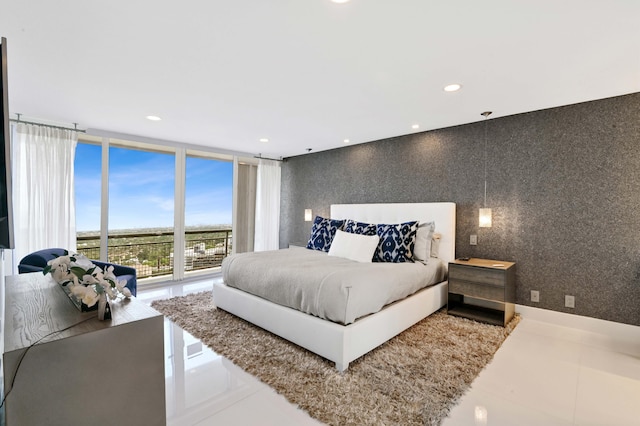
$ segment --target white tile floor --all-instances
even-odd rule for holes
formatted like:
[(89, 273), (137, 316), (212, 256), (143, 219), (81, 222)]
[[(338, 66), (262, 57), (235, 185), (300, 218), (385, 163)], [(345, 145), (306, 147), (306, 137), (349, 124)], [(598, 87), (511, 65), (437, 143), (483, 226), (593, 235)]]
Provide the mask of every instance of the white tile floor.
[[(525, 316), (512, 334), (499, 349), (493, 360), (476, 379), (469, 390), (444, 422), (444, 426), (477, 425), (640, 425), (640, 341), (616, 341), (606, 334), (589, 332), (530, 319)], [(165, 325), (167, 424), (175, 426), (202, 425), (310, 425), (319, 423), (291, 404), (267, 386), (209, 349), (167, 319)], [(147, 302), (211, 289), (212, 280), (138, 291), (138, 298)]]
[[(321, 424), (291, 404), (283, 397), (270, 388), (223, 357), (218, 355), (188, 333), (165, 318), (165, 369), (167, 408), (167, 425), (171, 426), (210, 425), (241, 426), (259, 425), (263, 426), (304, 425), (317, 425)], [(154, 300), (180, 296), (190, 293), (211, 290), (213, 280), (202, 282), (195, 282), (150, 289), (138, 288), (138, 299), (148, 303)]]
[(496, 353), (493, 360), (474, 381), (470, 390), (452, 411), (449, 418), (444, 422), (445, 426), (478, 424), (486, 425), (640, 425), (640, 340), (626, 346), (626, 352), (620, 352), (620, 345), (611, 344), (607, 336), (529, 319), (524, 317), (519, 325)]

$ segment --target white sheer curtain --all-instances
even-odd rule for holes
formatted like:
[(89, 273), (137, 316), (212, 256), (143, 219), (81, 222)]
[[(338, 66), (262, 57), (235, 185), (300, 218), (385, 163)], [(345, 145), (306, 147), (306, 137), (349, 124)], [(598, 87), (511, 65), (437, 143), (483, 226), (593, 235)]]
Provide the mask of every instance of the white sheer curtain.
[(279, 249), (280, 196), (281, 180), (281, 171), (280, 162), (260, 159), (257, 172), (255, 227), (254, 251), (258, 251), (275, 250)]
[(13, 196), (15, 243), (13, 262), (14, 273), (17, 273), (17, 265), (24, 256), (34, 251), (46, 248), (63, 248), (75, 251), (76, 243), (74, 182), (74, 159), (77, 142), (77, 132), (22, 123), (12, 125), (13, 173)]

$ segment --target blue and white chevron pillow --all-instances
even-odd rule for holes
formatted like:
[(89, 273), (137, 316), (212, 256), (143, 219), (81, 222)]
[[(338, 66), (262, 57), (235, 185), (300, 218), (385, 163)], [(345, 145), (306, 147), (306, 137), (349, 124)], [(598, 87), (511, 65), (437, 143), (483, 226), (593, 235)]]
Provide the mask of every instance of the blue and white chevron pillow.
[(377, 233), (380, 238), (380, 242), (373, 258), (373, 262), (390, 262), (394, 263), (413, 262), (413, 254), (418, 226), (418, 221), (413, 221), (400, 224), (387, 225), (383, 224), (377, 224)]
[(307, 246), (308, 249), (310, 249), (328, 252), (337, 230), (341, 230), (345, 222), (344, 220), (335, 220), (316, 216), (312, 228), (310, 237)]

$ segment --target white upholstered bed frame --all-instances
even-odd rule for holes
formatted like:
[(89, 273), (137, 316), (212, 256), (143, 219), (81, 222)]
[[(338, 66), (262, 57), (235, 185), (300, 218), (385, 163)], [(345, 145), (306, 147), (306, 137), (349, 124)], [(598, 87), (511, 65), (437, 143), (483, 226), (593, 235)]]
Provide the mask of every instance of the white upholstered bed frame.
[[(377, 313), (361, 318), (346, 326), (319, 318), (284, 306), (278, 305), (261, 298), (227, 286), (223, 283), (215, 283), (213, 289), (213, 299), (216, 306), (334, 362), (338, 371), (345, 371), (348, 367), (349, 363), (380, 345), (444, 306), (447, 299), (447, 282), (445, 281), (422, 290), (407, 298), (387, 306)], [(350, 219), (371, 223), (398, 223), (415, 220), (422, 222), (436, 221), (436, 233), (441, 234), (439, 257), (446, 265), (455, 258), (455, 233), (456, 207), (454, 203), (399, 203), (397, 204), (340, 204), (331, 206), (331, 218), (340, 219)]]

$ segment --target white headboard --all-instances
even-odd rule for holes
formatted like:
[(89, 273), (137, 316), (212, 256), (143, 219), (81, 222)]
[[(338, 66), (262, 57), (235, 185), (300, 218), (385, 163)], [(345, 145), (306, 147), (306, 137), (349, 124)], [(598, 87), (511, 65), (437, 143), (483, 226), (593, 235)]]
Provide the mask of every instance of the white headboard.
[(439, 258), (446, 263), (455, 260), (455, 244), (456, 204), (449, 202), (439, 202), (435, 203), (409, 203), (367, 204), (337, 204), (331, 205), (331, 219), (349, 219), (369, 223), (384, 223), (391, 224), (417, 220), (421, 223), (435, 221), (435, 232), (442, 235), (439, 248)]

